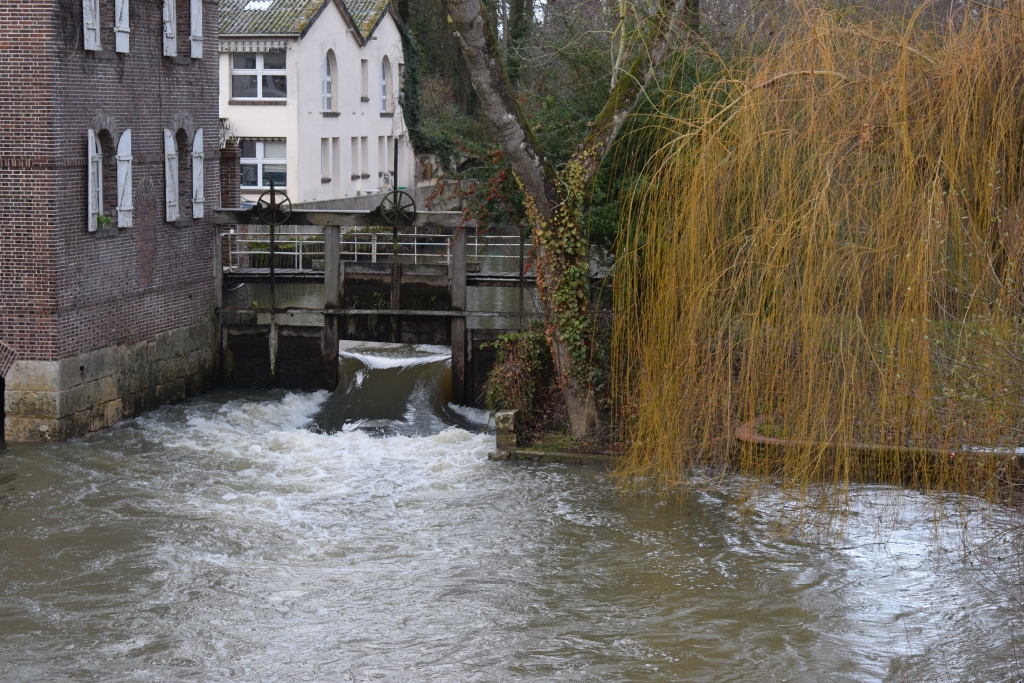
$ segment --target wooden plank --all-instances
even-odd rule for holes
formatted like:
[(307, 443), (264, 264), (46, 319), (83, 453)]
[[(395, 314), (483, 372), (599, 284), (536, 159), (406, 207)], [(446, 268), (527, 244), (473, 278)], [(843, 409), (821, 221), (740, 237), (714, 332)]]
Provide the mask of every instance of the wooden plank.
[(465, 385), (466, 371), (466, 322), (465, 317), (453, 317), (451, 321), (451, 351), (452, 355), (451, 362), (452, 403), (456, 405), (466, 405)]
[(321, 343), (323, 376), (323, 388), (332, 392), (337, 388), (338, 380), (338, 368), (340, 316), (327, 314), (324, 318), (324, 325), (322, 329)]
[[(214, 229), (214, 301), (215, 311), (223, 308), (223, 278), (224, 274), (223, 263), (223, 247), (219, 229)], [(219, 385), (223, 383), (223, 373), (224, 351), (222, 340), (222, 316), (217, 314), (215, 326), (216, 339), (218, 340), (215, 359), (215, 366)]]
[[(339, 250), (339, 226), (324, 226), (325, 250), (324, 293), (324, 309), (340, 309), (344, 303), (339, 298), (341, 283), (341, 264)], [(336, 315), (325, 315), (321, 339), (323, 378), (323, 388), (333, 392), (337, 387), (340, 317)]]
[[(386, 227), (387, 224), (376, 210), (303, 210), (295, 209), (283, 225), (359, 227)], [(214, 225), (264, 225), (254, 208), (240, 209), (219, 208), (214, 210)], [(446, 212), (419, 212), (411, 226), (431, 226), (457, 228), (464, 224), (465, 218), (461, 211)], [(475, 222), (467, 222), (466, 225), (475, 226)]]
[(400, 289), (402, 274), (402, 264), (396, 263), (391, 265), (390, 292), (390, 309), (397, 310), (400, 308)]
[[(453, 317), (451, 323), (451, 346), (452, 402), (456, 405), (466, 405), (465, 387), (467, 351), (466, 346), (466, 317)], [(465, 311), (466, 305), (466, 231), (462, 229), (457, 231), (452, 241), (449, 284), (451, 297), (451, 308), (455, 311)]]

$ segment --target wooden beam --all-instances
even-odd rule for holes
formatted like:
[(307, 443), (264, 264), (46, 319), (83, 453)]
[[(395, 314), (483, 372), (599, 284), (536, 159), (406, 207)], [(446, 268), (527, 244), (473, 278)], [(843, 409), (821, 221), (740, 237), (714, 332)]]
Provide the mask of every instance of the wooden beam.
[[(452, 404), (459, 405), (466, 405), (465, 387), (466, 365), (466, 317), (453, 317), (451, 321), (451, 348)], [(449, 283), (451, 299), (451, 307), (453, 311), (466, 311), (466, 230), (457, 230), (453, 239), (450, 252), (450, 270)]]
[[(314, 314), (348, 316), (371, 315), (386, 315), (459, 318), (468, 317), (518, 318), (520, 314), (516, 311), (503, 312), (481, 311), (466, 311), (402, 309), (396, 310), (384, 309), (314, 309), (287, 307), (274, 311), (279, 314)], [(268, 309), (236, 308), (223, 308), (218, 311), (223, 314), (246, 315), (254, 315), (262, 313), (269, 313)], [(542, 317), (540, 313), (524, 314), (529, 318), (538, 318)]]
[[(339, 248), (339, 226), (324, 226), (325, 250), (324, 295), (324, 309), (337, 309), (343, 305), (339, 300), (341, 267)], [(321, 339), (322, 351), (323, 387), (329, 391), (334, 391), (337, 387), (340, 317), (336, 315), (325, 315), (323, 331)]]
[[(375, 210), (305, 210), (295, 209), (283, 225), (358, 227), (389, 227), (380, 214)], [(466, 222), (463, 213), (458, 211), (447, 211), (443, 212), (418, 212), (415, 221), (409, 226), (431, 226), (456, 228), (464, 224), (475, 228), (475, 222)], [(219, 225), (264, 225), (254, 208), (242, 209), (216, 208), (214, 212), (214, 224)]]

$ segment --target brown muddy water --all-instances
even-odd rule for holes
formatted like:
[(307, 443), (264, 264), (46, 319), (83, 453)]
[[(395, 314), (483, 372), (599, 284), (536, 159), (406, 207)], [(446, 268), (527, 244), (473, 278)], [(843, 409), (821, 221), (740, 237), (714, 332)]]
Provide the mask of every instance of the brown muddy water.
[(789, 540), (778, 533), (770, 495), (757, 512), (741, 517), (723, 489), (667, 501), (622, 496), (603, 467), (496, 463), (485, 459), (493, 444), (481, 412), (451, 409), (445, 396), (446, 348), (348, 349), (343, 363), (348, 381), (336, 394), (218, 391), (129, 420), (108, 431), (60, 445), (9, 445), (0, 452), (0, 681), (1007, 681), (1016, 675), (1014, 633), (1021, 619), (991, 573), (952, 549), (956, 527), (927, 520), (929, 508), (910, 496), (900, 522), (885, 522), (885, 488), (860, 493), (843, 539), (827, 544)]

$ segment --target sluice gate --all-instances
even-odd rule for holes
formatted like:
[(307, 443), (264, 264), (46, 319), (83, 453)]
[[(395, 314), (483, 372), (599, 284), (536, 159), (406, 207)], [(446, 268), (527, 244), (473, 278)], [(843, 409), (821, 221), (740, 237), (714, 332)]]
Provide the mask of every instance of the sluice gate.
[[(475, 224), (466, 225), (462, 212), (419, 212), (400, 233), (379, 211), (288, 211), (283, 220), (268, 225), (258, 209), (216, 209), (214, 215), (221, 241), (218, 253), (216, 296), (222, 384), (233, 387), (335, 390), (338, 384), (338, 349), (341, 340), (443, 345), (452, 347), (452, 402), (461, 405), (480, 405), (495, 352), (487, 345), (504, 332), (520, 329), (535, 314), (525, 310), (526, 289), (535, 285), (535, 277), (524, 264), (528, 246), (519, 234), (481, 236)], [(512, 310), (494, 310), (502, 306), (477, 306), (483, 310), (467, 310), (467, 288), (500, 287), (516, 298), (507, 288), (518, 288), (518, 305)], [(487, 321), (486, 330), (468, 327), (468, 320)]]

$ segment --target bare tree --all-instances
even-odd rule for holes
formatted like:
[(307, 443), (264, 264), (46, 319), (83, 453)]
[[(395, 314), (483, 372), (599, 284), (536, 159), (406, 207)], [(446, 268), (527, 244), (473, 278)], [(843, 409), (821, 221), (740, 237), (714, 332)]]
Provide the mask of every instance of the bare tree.
[(539, 292), (548, 340), (574, 435), (582, 438), (602, 425), (590, 384), (588, 369), (589, 342), (587, 289), (589, 273), (588, 242), (581, 225), (581, 207), (584, 190), (592, 179), (631, 111), (635, 107), (667, 53), (674, 28), (686, 26), (680, 21), (688, 0), (660, 0), (656, 10), (637, 27), (640, 38), (627, 68), (616, 75), (607, 102), (590, 127), (590, 133), (560, 172), (555, 171), (528, 124), (507, 74), (497, 40), (481, 0), (446, 0), (451, 26), (460, 45), (483, 112), (523, 188), (534, 237)]

